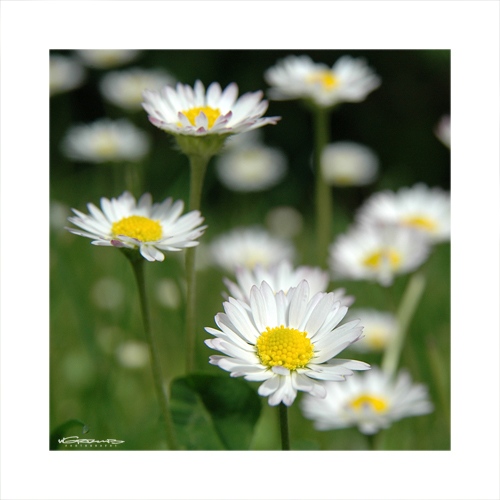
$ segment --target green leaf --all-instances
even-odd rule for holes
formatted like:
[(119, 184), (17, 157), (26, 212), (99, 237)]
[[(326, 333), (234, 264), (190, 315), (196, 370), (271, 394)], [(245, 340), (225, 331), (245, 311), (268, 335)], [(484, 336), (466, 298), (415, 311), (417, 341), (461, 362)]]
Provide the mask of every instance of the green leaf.
[(188, 375), (190, 376), (175, 379), (172, 383), (171, 390), (171, 403), (174, 422), (178, 441), (182, 448), (193, 450), (245, 450), (249, 449), (255, 426), (261, 411), (261, 401), (259, 396), (244, 380), (227, 377), (223, 377), (208, 375)]

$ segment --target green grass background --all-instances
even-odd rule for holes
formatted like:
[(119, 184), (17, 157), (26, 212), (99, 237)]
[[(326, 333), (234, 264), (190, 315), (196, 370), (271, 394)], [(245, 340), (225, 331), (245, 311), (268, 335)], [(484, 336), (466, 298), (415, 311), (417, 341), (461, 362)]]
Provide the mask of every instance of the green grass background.
[[(77, 418), (90, 426), (89, 438), (125, 440), (119, 450), (152, 450), (165, 448), (150, 368), (127, 369), (117, 361), (116, 349), (124, 340), (144, 340), (137, 293), (130, 265), (117, 249), (91, 246), (89, 240), (66, 232), (61, 217), (51, 216), (50, 264), (51, 334), (50, 345), (50, 431), (70, 419)], [(316, 61), (331, 65), (344, 54), (365, 58), (382, 78), (382, 85), (362, 103), (342, 104), (331, 116), (331, 141), (348, 140), (362, 143), (377, 151), (381, 164), (380, 178), (374, 184), (360, 188), (334, 189), (334, 234), (342, 233), (353, 221), (355, 211), (369, 195), (382, 189), (396, 189), (420, 182), (450, 190), (450, 153), (434, 136), (433, 130), (442, 115), (450, 110), (450, 51), (288, 51), (147, 51), (124, 67), (165, 68), (183, 82), (192, 85), (197, 77), (207, 85), (218, 80), (223, 87), (235, 80), (242, 92), (268, 89), (262, 73), (287, 54), (308, 54)], [(70, 215), (68, 206), (87, 212), (86, 203), (98, 204), (101, 197), (114, 198), (123, 192), (121, 165), (111, 166), (71, 162), (61, 153), (60, 144), (68, 128), (75, 123), (88, 123), (105, 116), (115, 119), (126, 116), (150, 134), (152, 150), (138, 168), (142, 185), (134, 194), (150, 191), (155, 202), (170, 196), (188, 201), (189, 177), (188, 160), (175, 149), (171, 138), (150, 124), (144, 111), (130, 114), (104, 101), (97, 88), (104, 70), (89, 70), (86, 83), (79, 89), (50, 98), (51, 140), (50, 199)], [(314, 254), (314, 179), (310, 164), (313, 144), (311, 116), (297, 101), (271, 102), (266, 116), (283, 116), (278, 125), (262, 128), (265, 144), (281, 148), (289, 159), (289, 171), (282, 184), (261, 193), (235, 193), (222, 186), (215, 175), (212, 161), (207, 172), (201, 210), (209, 226), (201, 242), (203, 246), (217, 235), (238, 226), (265, 223), (266, 214), (274, 207), (285, 205), (298, 209), (304, 217), (304, 229), (295, 239), (299, 257), (296, 264), (311, 264)], [(411, 325), (400, 364), (410, 370), (415, 381), (427, 384), (436, 410), (430, 415), (402, 420), (381, 434), (381, 445), (388, 450), (447, 450), (450, 446), (450, 244), (436, 246), (424, 268), (429, 283)], [(167, 382), (184, 374), (184, 302), (176, 309), (166, 309), (156, 298), (155, 289), (163, 279), (173, 279), (182, 289), (184, 278), (183, 259), (170, 253), (163, 263), (145, 263), (152, 319)], [(223, 272), (215, 268), (205, 268), (198, 275), (197, 372), (230, 376), (207, 362), (212, 351), (202, 343), (209, 336), (202, 328), (214, 325), (213, 315), (222, 310)], [(299, 411), (301, 393), (289, 412), (292, 448), (299, 450), (366, 450), (367, 438), (354, 429), (318, 433)], [(330, 290), (343, 286), (356, 298), (355, 306), (395, 311), (409, 276), (401, 276), (389, 290), (372, 283), (347, 281), (331, 283)], [(262, 398), (262, 411), (250, 448), (256, 450), (280, 449), (277, 411)], [(91, 297), (94, 284), (103, 277), (112, 277), (122, 284), (126, 293), (120, 306), (112, 311), (98, 308)], [(344, 351), (352, 357), (379, 365), (381, 356)]]

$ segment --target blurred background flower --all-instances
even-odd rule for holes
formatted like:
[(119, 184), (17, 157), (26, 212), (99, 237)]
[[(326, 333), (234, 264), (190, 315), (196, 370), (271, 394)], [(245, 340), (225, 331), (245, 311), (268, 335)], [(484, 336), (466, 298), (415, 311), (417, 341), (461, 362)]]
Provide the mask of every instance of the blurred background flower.
[(84, 49), (75, 51), (77, 54), (84, 63), (91, 68), (102, 69), (108, 69), (123, 65), (132, 61), (138, 57), (140, 51), (136, 50), (118, 49)]
[(86, 76), (86, 72), (82, 65), (76, 60), (74, 58), (57, 55), (51, 55), (50, 60), (50, 96), (72, 90), (79, 87), (83, 82)]

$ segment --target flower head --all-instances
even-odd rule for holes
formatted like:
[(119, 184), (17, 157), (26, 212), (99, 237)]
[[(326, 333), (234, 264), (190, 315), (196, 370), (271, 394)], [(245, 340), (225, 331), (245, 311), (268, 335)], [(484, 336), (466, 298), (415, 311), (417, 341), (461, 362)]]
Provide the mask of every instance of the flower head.
[(247, 192), (261, 191), (271, 188), (280, 182), (286, 174), (287, 166), (287, 161), (286, 157), (281, 150), (256, 143), (232, 148), (222, 154), (217, 158), (216, 171), (221, 182), (228, 188), (234, 191)]
[(193, 211), (181, 216), (185, 204), (181, 199), (173, 203), (171, 196), (160, 204), (152, 204), (152, 196), (148, 193), (143, 194), (137, 204), (134, 197), (128, 192), (124, 192), (120, 197), (111, 199), (101, 198), (101, 210), (91, 203), (86, 206), (91, 214), (87, 215), (75, 209), (71, 209), (77, 216), (67, 219), (81, 229), (67, 228), (71, 233), (93, 239), (92, 244), (102, 246), (111, 246), (130, 249), (138, 249), (143, 257), (149, 261), (164, 261), (164, 254), (160, 251), (179, 251), (184, 248), (198, 245), (199, 241), (194, 241), (202, 235), (207, 226), (199, 226), (204, 220), (199, 211)]
[(245, 267), (252, 269), (258, 264), (267, 267), (285, 259), (293, 260), (295, 253), (295, 247), (287, 240), (273, 236), (261, 227), (255, 226), (256, 227), (240, 228), (234, 229), (228, 233), (220, 235), (213, 239), (210, 245), (211, 253), (214, 263), (228, 272), (233, 273), (238, 266)]
[(105, 69), (122, 65), (134, 60), (138, 56), (139, 52), (138, 50), (123, 49), (85, 49), (75, 51), (87, 66), (99, 69)]
[(107, 100), (120, 107), (130, 110), (137, 110), (142, 109), (142, 92), (146, 89), (159, 89), (166, 85), (174, 85), (176, 80), (169, 74), (163, 70), (149, 70), (138, 68), (132, 68), (124, 71), (117, 71), (106, 73), (100, 83), (100, 88), (102, 93)]
[(146, 133), (136, 127), (130, 122), (124, 119), (114, 121), (104, 118), (91, 124), (77, 125), (69, 129), (63, 141), (62, 147), (67, 156), (78, 161), (97, 163), (132, 161), (139, 161), (149, 151), (149, 139)]
[(250, 305), (231, 297), (223, 304), (225, 312), (215, 315), (215, 321), (220, 330), (205, 328), (216, 338), (204, 341), (207, 346), (224, 354), (210, 357), (210, 363), (230, 372), (232, 377), (242, 376), (249, 381), (263, 382), (258, 391), (259, 395), (269, 398), (269, 405), (274, 406), (282, 402), (288, 406), (292, 404), (299, 390), (321, 397), (326, 394), (323, 384), (325, 380), (342, 381), (355, 370), (366, 370), (370, 366), (363, 362), (333, 358), (362, 335), (362, 329), (356, 320), (337, 328), (348, 309), (341, 305), (332, 293), (318, 293), (311, 297), (309, 284), (304, 280), (295, 288), (290, 289), (286, 295), (283, 290), (275, 293), (265, 280), (260, 287), (253, 286), (250, 293)]
[(360, 209), (356, 218), (363, 223), (382, 226), (389, 225), (397, 225), (410, 228), (417, 231), (427, 237), (432, 244), (450, 239), (450, 195), (439, 188), (430, 188), (424, 184), (420, 183), (410, 188), (402, 188), (396, 193), (389, 190), (373, 194)]
[(323, 178), (327, 184), (338, 186), (352, 186), (365, 185), (374, 181), (378, 172), (379, 160), (373, 151), (369, 148), (360, 144), (349, 142), (338, 142), (327, 145), (323, 150), (321, 156), (321, 171)]
[(86, 72), (82, 65), (74, 59), (59, 55), (50, 55), (50, 95), (53, 95), (75, 89), (81, 85), (85, 78)]
[(398, 322), (394, 314), (390, 312), (379, 311), (372, 309), (349, 309), (348, 318), (359, 318), (363, 326), (363, 331), (364, 337), (356, 343), (352, 345), (353, 349), (360, 352), (379, 352), (384, 350), (389, 342), (393, 340), (397, 334), (398, 330)]
[(336, 278), (341, 279), (364, 280), (374, 280), (385, 286), (391, 285), (396, 275), (408, 273), (416, 269), (427, 259), (430, 249), (427, 239), (423, 237), (418, 233), (407, 228), (397, 227), (378, 228), (374, 226), (360, 225), (353, 228), (347, 233), (339, 236), (330, 248), (330, 265)]
[(244, 132), (258, 128), (268, 124), (275, 124), (281, 117), (269, 117), (261, 118), (268, 108), (268, 101), (262, 100), (263, 92), (249, 92), (238, 98), (238, 87), (236, 83), (231, 83), (222, 91), (218, 82), (211, 83), (206, 92), (201, 80), (196, 80), (194, 88), (178, 83), (175, 89), (169, 86), (164, 87), (161, 91), (147, 90), (143, 92), (144, 101), (143, 106), (147, 113), (150, 121), (157, 127), (177, 136), (182, 135), (199, 137), (211, 135), (229, 135)]
[[(329, 273), (317, 267), (304, 266), (300, 266), (294, 269), (291, 262), (285, 259), (267, 268), (258, 263), (253, 270), (246, 267), (236, 267), (235, 271), (236, 279), (235, 283), (224, 277), (224, 282), (228, 289), (232, 297), (250, 304), (250, 293), (253, 286), (259, 287), (265, 280), (275, 294), (281, 289), (286, 295), (291, 288), (296, 288), (302, 280), (306, 280), (310, 288), (310, 294), (314, 295), (319, 292), (325, 292), (329, 284), (330, 280)], [(354, 301), (354, 297), (350, 296), (344, 296), (346, 290), (342, 289), (335, 290), (335, 299), (341, 301), (341, 305), (350, 306)]]
[(343, 56), (330, 68), (322, 63), (315, 63), (307, 55), (297, 56), (291, 55), (280, 61), (274, 66), (266, 71), (265, 76), (266, 81), (272, 86), (269, 93), (272, 99), (280, 100), (297, 99), (306, 99), (321, 107), (330, 107), (341, 102), (359, 102), (364, 100), (370, 92), (377, 88), (381, 82), (380, 78), (366, 64), (363, 59), (355, 59), (349, 56)]
[(394, 382), (388, 375), (374, 366), (369, 372), (355, 375), (342, 384), (337, 384), (329, 382), (325, 383), (327, 394), (325, 398), (321, 399), (307, 395), (302, 399), (301, 406), (305, 417), (314, 421), (314, 427), (318, 430), (327, 430), (357, 426), (361, 432), (368, 435), (377, 433), (381, 429), (389, 428), (392, 423), (407, 417), (429, 414), (433, 410), (433, 406), (429, 399), (427, 387), (421, 384), (413, 384), (410, 375), (405, 371), (400, 372)]
[(444, 115), (440, 120), (434, 131), (436, 136), (444, 145), (450, 148), (451, 144), (451, 123), (449, 115)]

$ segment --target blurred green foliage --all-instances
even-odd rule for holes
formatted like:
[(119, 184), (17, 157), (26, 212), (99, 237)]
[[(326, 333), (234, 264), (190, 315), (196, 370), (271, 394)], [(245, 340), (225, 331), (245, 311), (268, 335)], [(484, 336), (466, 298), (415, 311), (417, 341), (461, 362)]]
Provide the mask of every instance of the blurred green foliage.
[[(85, 212), (88, 201), (98, 205), (100, 197), (114, 198), (123, 192), (121, 165), (94, 165), (70, 161), (61, 152), (60, 143), (71, 124), (88, 123), (105, 116), (115, 119), (126, 116), (150, 134), (153, 145), (147, 158), (137, 167), (142, 186), (133, 193), (137, 196), (148, 190), (158, 202), (170, 196), (187, 200), (189, 185), (188, 160), (175, 149), (171, 138), (148, 122), (146, 112), (128, 113), (105, 102), (97, 86), (105, 70), (89, 70), (86, 82), (80, 89), (51, 97), (50, 199), (56, 209), (51, 211), (50, 288), (51, 305), (50, 380), (50, 432), (72, 418), (90, 425), (89, 439), (124, 439), (121, 450), (148, 450), (166, 448), (149, 366), (134, 367), (121, 363), (116, 351), (124, 341), (144, 341), (137, 292), (129, 264), (116, 249), (91, 246), (90, 241), (63, 230), (70, 206)], [(355, 211), (369, 195), (382, 189), (396, 189), (419, 182), (450, 189), (450, 153), (433, 134), (437, 122), (450, 108), (450, 51), (395, 51), (348, 51), (351, 56), (364, 57), (382, 79), (381, 87), (368, 96), (366, 102), (340, 105), (331, 118), (331, 141), (346, 140), (359, 142), (376, 150), (381, 162), (380, 179), (369, 187), (334, 189), (334, 234), (342, 233), (353, 221)], [(282, 183), (266, 192), (236, 193), (221, 186), (212, 167), (208, 169), (203, 193), (202, 212), (209, 226), (199, 248), (219, 234), (240, 225), (264, 224), (266, 214), (274, 207), (285, 205), (294, 207), (304, 215), (304, 230), (295, 238), (300, 264), (309, 264), (314, 255), (313, 238), (314, 182), (311, 161), (313, 142), (310, 114), (296, 101), (271, 102), (266, 116), (283, 116), (278, 125), (262, 128), (265, 144), (280, 147), (289, 158), (289, 173)], [(380, 436), (385, 449), (450, 449), (450, 245), (437, 245), (425, 266), (428, 285), (408, 334), (400, 366), (408, 367), (415, 381), (428, 384), (436, 410), (431, 414), (398, 422)], [(314, 61), (332, 65), (346, 51), (172, 51), (146, 51), (126, 67), (164, 68), (184, 83), (219, 81), (223, 87), (235, 80), (241, 93), (267, 88), (262, 73), (287, 54), (309, 54)], [(184, 374), (184, 268), (182, 255), (170, 254), (163, 263), (146, 263), (146, 277), (150, 294), (152, 324), (162, 359), (167, 384)], [(230, 375), (207, 363), (211, 352), (202, 342), (210, 336), (202, 328), (214, 325), (213, 315), (222, 310), (223, 272), (211, 267), (198, 272), (198, 341), (197, 360), (198, 372), (221, 377)], [(292, 449), (366, 449), (367, 439), (355, 429), (318, 433), (299, 411), (300, 394), (289, 412)], [(368, 282), (332, 282), (330, 290), (342, 286), (357, 299), (355, 305), (395, 311), (408, 278), (402, 275), (389, 290)], [(250, 447), (257, 450), (279, 449), (278, 409), (268, 407), (267, 400), (261, 397), (262, 409)], [(179, 308), (165, 307), (157, 293), (164, 280), (172, 280), (182, 292)], [(102, 296), (107, 290), (97, 283), (108, 277), (124, 292), (119, 302), (102, 308)], [(353, 358), (379, 364), (381, 356), (349, 353)], [(255, 391), (257, 385), (241, 381)]]

